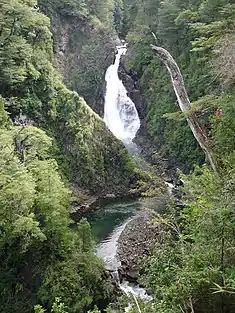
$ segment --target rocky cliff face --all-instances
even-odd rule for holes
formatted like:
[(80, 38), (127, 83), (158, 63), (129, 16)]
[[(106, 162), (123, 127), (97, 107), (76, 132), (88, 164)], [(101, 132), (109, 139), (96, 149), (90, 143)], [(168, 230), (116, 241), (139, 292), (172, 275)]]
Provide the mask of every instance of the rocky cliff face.
[(156, 149), (151, 141), (147, 137), (147, 104), (145, 99), (143, 98), (140, 87), (140, 79), (137, 72), (133, 69), (128, 69), (126, 65), (126, 59), (128, 59), (128, 52), (127, 56), (123, 56), (121, 61), (118, 74), (124, 85), (127, 91), (128, 96), (131, 98), (135, 105), (138, 112), (141, 123), (140, 129), (138, 130), (136, 138), (134, 139), (136, 143), (139, 147), (142, 156), (145, 157), (148, 162), (154, 165), (157, 165), (159, 169), (161, 175), (161, 169), (165, 168), (164, 162), (161, 158), (156, 155)]
[(143, 100), (141, 96), (140, 88), (138, 80), (139, 80), (137, 73), (133, 70), (128, 71), (125, 66), (125, 62), (124, 61), (125, 55), (124, 55), (121, 60), (118, 73), (119, 77), (122, 81), (127, 90), (129, 96), (135, 104), (139, 114), (139, 118), (143, 119), (145, 115), (145, 107), (143, 103)]
[(115, 52), (115, 42), (117, 35), (113, 26), (101, 26), (99, 21), (95, 21), (91, 17), (83, 19), (58, 10), (49, 8), (42, 0), (41, 9), (51, 18), (51, 29), (54, 41), (54, 65), (61, 74), (64, 82), (66, 86), (80, 94), (91, 108), (102, 117), (103, 115), (105, 84), (105, 71), (112, 62)]
[[(58, 161), (60, 172), (64, 172), (65, 180), (74, 185), (78, 189), (87, 190), (95, 194), (104, 195), (108, 193), (113, 193), (117, 194), (126, 193), (139, 178), (139, 174), (135, 162), (131, 159), (122, 143), (114, 137), (105, 125), (102, 119), (92, 110), (78, 93), (70, 90), (62, 83), (61, 78), (52, 66), (52, 44), (49, 19), (38, 10), (30, 9), (28, 13), (32, 14), (31, 20), (35, 21), (35, 28), (38, 32), (37, 47), (28, 36), (27, 28), (32, 27), (23, 19), (19, 21), (23, 26), (19, 28), (19, 32), (13, 39), (23, 38), (26, 47), (25, 56), (21, 63), (15, 64), (12, 57), (13, 69), (6, 66), (5, 71), (14, 70), (19, 81), (14, 87), (14, 93), (11, 80), (6, 79), (1, 91), (3, 104), (7, 109), (8, 114), (15, 125), (26, 127), (33, 125), (38, 128), (43, 129), (53, 142), (50, 153)], [(110, 45), (101, 47), (101, 40), (97, 46), (94, 37), (103, 35), (103, 42), (112, 42), (105, 39), (106, 32), (101, 28), (95, 28), (95, 23), (85, 22), (80, 18), (74, 16), (64, 17), (48, 4), (57, 3), (56, 1), (40, 1), (49, 6), (43, 6), (43, 11), (51, 17), (51, 28), (53, 32), (55, 61), (55, 65), (64, 76), (64, 81), (68, 81), (68, 85), (76, 82), (69, 80), (69, 75), (75, 73), (77, 63), (81, 65), (79, 69), (81, 75), (79, 87), (85, 87), (91, 84), (83, 85), (90, 73), (95, 62), (108, 62)], [(97, 72), (100, 64), (96, 63), (97, 68), (94, 69), (93, 78), (98, 79)], [(98, 50), (103, 54), (101, 59), (95, 54)], [(24, 68), (30, 68), (33, 72), (27, 72)], [(85, 63), (80, 60), (86, 55)], [(84, 76), (81, 74), (83, 65)], [(106, 56), (102, 51), (108, 51)], [(93, 97), (97, 94), (93, 91)], [(96, 106), (97, 112), (100, 107)], [(100, 76), (104, 72), (100, 71)]]
[(144, 100), (141, 94), (139, 80), (138, 74), (132, 69), (128, 70), (125, 65), (125, 56), (123, 56), (120, 65), (118, 75), (119, 73), (119, 77), (122, 81), (127, 91), (128, 96), (129, 96), (134, 103), (138, 112), (140, 120), (141, 120), (141, 126), (138, 132), (137, 137), (137, 142), (140, 137), (145, 135), (146, 124), (147, 104)]
[(147, 121), (148, 117), (148, 103), (146, 97), (144, 97), (141, 89), (140, 78), (138, 74), (134, 69), (127, 66), (127, 62), (131, 56), (129, 51), (122, 59), (120, 64), (119, 71), (119, 76), (127, 90), (129, 96), (135, 104), (140, 118), (141, 124), (140, 128), (136, 136), (135, 141), (141, 151), (141, 155), (151, 164), (156, 166), (157, 170), (157, 174), (161, 176), (166, 174), (165, 180), (173, 181), (178, 180), (178, 176), (176, 173), (176, 169), (179, 168), (184, 171), (186, 170), (184, 164), (172, 156), (167, 159), (163, 157), (158, 145), (153, 139), (149, 137), (148, 132), (148, 125)]

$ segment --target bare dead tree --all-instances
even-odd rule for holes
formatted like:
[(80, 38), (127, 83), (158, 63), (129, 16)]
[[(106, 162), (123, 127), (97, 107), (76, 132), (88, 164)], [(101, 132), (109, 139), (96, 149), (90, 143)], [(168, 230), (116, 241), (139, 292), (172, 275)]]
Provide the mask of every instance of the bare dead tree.
[[(167, 68), (169, 73), (170, 73), (172, 85), (174, 89), (178, 102), (179, 106), (181, 110), (184, 114), (190, 128), (195, 138), (200, 146), (203, 150), (214, 172), (218, 172), (216, 161), (211, 148), (211, 145), (206, 133), (200, 124), (200, 123), (194, 112), (191, 110), (191, 104), (187, 94), (182, 74), (176, 62), (168, 51), (161, 47), (158, 47), (154, 45), (150, 45), (158, 57), (164, 64)], [(153, 33), (153, 35), (156, 40), (156, 37)]]

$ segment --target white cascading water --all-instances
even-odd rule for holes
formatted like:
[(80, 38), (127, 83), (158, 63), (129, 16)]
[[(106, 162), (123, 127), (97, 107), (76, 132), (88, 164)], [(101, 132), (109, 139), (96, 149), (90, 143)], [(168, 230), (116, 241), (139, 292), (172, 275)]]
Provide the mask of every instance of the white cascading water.
[[(104, 119), (105, 123), (112, 133), (126, 145), (130, 153), (137, 155), (138, 153), (138, 147), (132, 142), (140, 126), (140, 120), (134, 103), (127, 95), (127, 91), (122, 82), (118, 76), (118, 72), (121, 56), (125, 54), (127, 50), (126, 45), (122, 46), (117, 46), (117, 52), (114, 63), (108, 67), (105, 78), (106, 80), (106, 91), (104, 111)], [(118, 267), (121, 265), (116, 256), (118, 240), (122, 232), (130, 219), (128, 219), (119, 227), (113, 231), (107, 239), (99, 244), (96, 249), (96, 255), (104, 260), (108, 270), (112, 271), (113, 277), (119, 281)], [(144, 289), (137, 285), (133, 285), (126, 281), (124, 281), (120, 284), (120, 288), (127, 294), (130, 294), (135, 297), (138, 297), (145, 300), (150, 300), (153, 298), (148, 295)], [(128, 306), (125, 311), (127, 312), (130, 310), (131, 306)]]
[[(118, 269), (121, 265), (120, 261), (117, 258), (117, 250), (118, 240), (122, 232), (125, 228), (127, 224), (132, 220), (129, 217), (122, 225), (118, 227), (103, 241), (97, 246), (95, 251), (96, 255), (104, 260), (106, 267), (106, 269), (112, 272), (112, 276), (115, 280), (119, 282), (119, 276)], [(128, 295), (132, 295), (134, 297), (140, 298), (140, 299), (148, 301), (152, 300), (152, 296), (148, 295), (144, 288), (143, 288), (138, 285), (132, 284), (127, 281), (123, 281), (123, 282), (119, 284), (121, 290)]]
[(107, 85), (106, 88), (105, 105), (104, 110), (104, 120), (106, 124), (112, 133), (125, 144), (131, 143), (135, 136), (140, 126), (140, 120), (135, 105), (131, 99), (127, 95), (127, 91), (122, 82), (118, 76), (118, 70), (120, 62), (121, 56), (125, 54), (127, 50), (126, 45), (117, 47), (117, 52), (114, 64), (110, 65), (106, 72), (106, 76), (105, 77)]

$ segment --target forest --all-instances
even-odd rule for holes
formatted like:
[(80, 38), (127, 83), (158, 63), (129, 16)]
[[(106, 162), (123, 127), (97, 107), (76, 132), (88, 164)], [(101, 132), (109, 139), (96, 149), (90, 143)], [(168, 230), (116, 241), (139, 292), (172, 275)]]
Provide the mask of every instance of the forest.
[[(129, 313), (233, 313), (235, 308), (235, 0), (0, 0), (0, 312), (7, 313), (100, 313), (123, 313), (130, 302)], [(135, 73), (134, 80), (140, 91), (144, 114), (141, 134), (137, 134), (136, 141), (148, 143), (144, 148), (154, 150), (158, 159), (167, 160), (167, 168), (174, 168), (183, 183), (178, 192), (170, 196), (163, 214), (154, 213), (152, 222), (164, 231), (164, 240), (160, 243), (156, 240), (150, 254), (141, 261), (141, 283), (154, 299), (150, 302), (140, 301), (136, 303), (131, 299), (116, 296), (116, 286), (106, 273), (104, 262), (95, 255), (91, 227), (85, 218), (73, 222), (69, 214), (71, 207), (84, 203), (92, 196), (103, 197), (108, 194), (133, 197), (148, 194), (157, 186), (161, 193), (163, 184), (158, 176), (155, 181), (152, 174), (140, 167), (121, 142), (112, 135), (103, 122), (105, 79), (105, 70), (113, 62), (117, 37), (127, 40), (128, 49), (123, 62), (127, 74)], [(163, 47), (172, 55), (182, 72), (191, 107), (188, 112), (182, 113), (176, 98), (168, 70), (150, 46)], [(192, 115), (198, 120), (206, 136), (216, 164), (216, 170), (212, 169), (203, 151), (194, 137), (186, 120)], [(109, 304), (104, 311), (102, 302)]]

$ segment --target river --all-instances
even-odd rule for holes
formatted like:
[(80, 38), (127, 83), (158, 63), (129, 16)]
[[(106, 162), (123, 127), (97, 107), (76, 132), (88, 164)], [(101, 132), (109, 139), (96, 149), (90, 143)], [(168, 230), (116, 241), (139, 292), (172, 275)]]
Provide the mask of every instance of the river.
[[(117, 46), (117, 52), (114, 63), (109, 66), (106, 72), (105, 78), (106, 82), (106, 90), (104, 110), (104, 120), (107, 126), (110, 130), (126, 147), (131, 155), (138, 156), (138, 148), (133, 141), (140, 126), (140, 121), (136, 107), (132, 100), (128, 97), (126, 89), (118, 75), (118, 70), (121, 58), (127, 51), (127, 44)], [(118, 269), (120, 265), (117, 256), (117, 245), (119, 237), (127, 224), (137, 213), (141, 208), (140, 202), (136, 201), (116, 201), (105, 205), (91, 215), (89, 221), (92, 228), (93, 235), (97, 243), (96, 254), (105, 261), (106, 268), (111, 271), (114, 279), (119, 280)], [(126, 281), (120, 282), (120, 288), (126, 293), (145, 299), (150, 299), (144, 289), (137, 285), (132, 285)]]
[[(118, 281), (119, 279), (117, 270), (120, 265), (116, 255), (117, 251), (117, 246), (119, 237), (127, 224), (134, 217), (138, 214), (142, 207), (142, 203), (140, 201), (136, 201), (130, 200), (120, 201), (114, 200), (107, 203), (102, 205), (102, 204), (89, 215), (88, 219), (90, 223), (93, 237), (96, 242), (96, 249), (95, 251), (96, 255), (104, 260), (107, 269), (112, 272), (113, 278)], [(120, 288), (126, 293), (139, 298), (146, 300), (150, 300), (152, 298), (146, 292), (146, 291), (137, 284), (134, 284), (127, 281), (122, 281), (120, 284)]]

